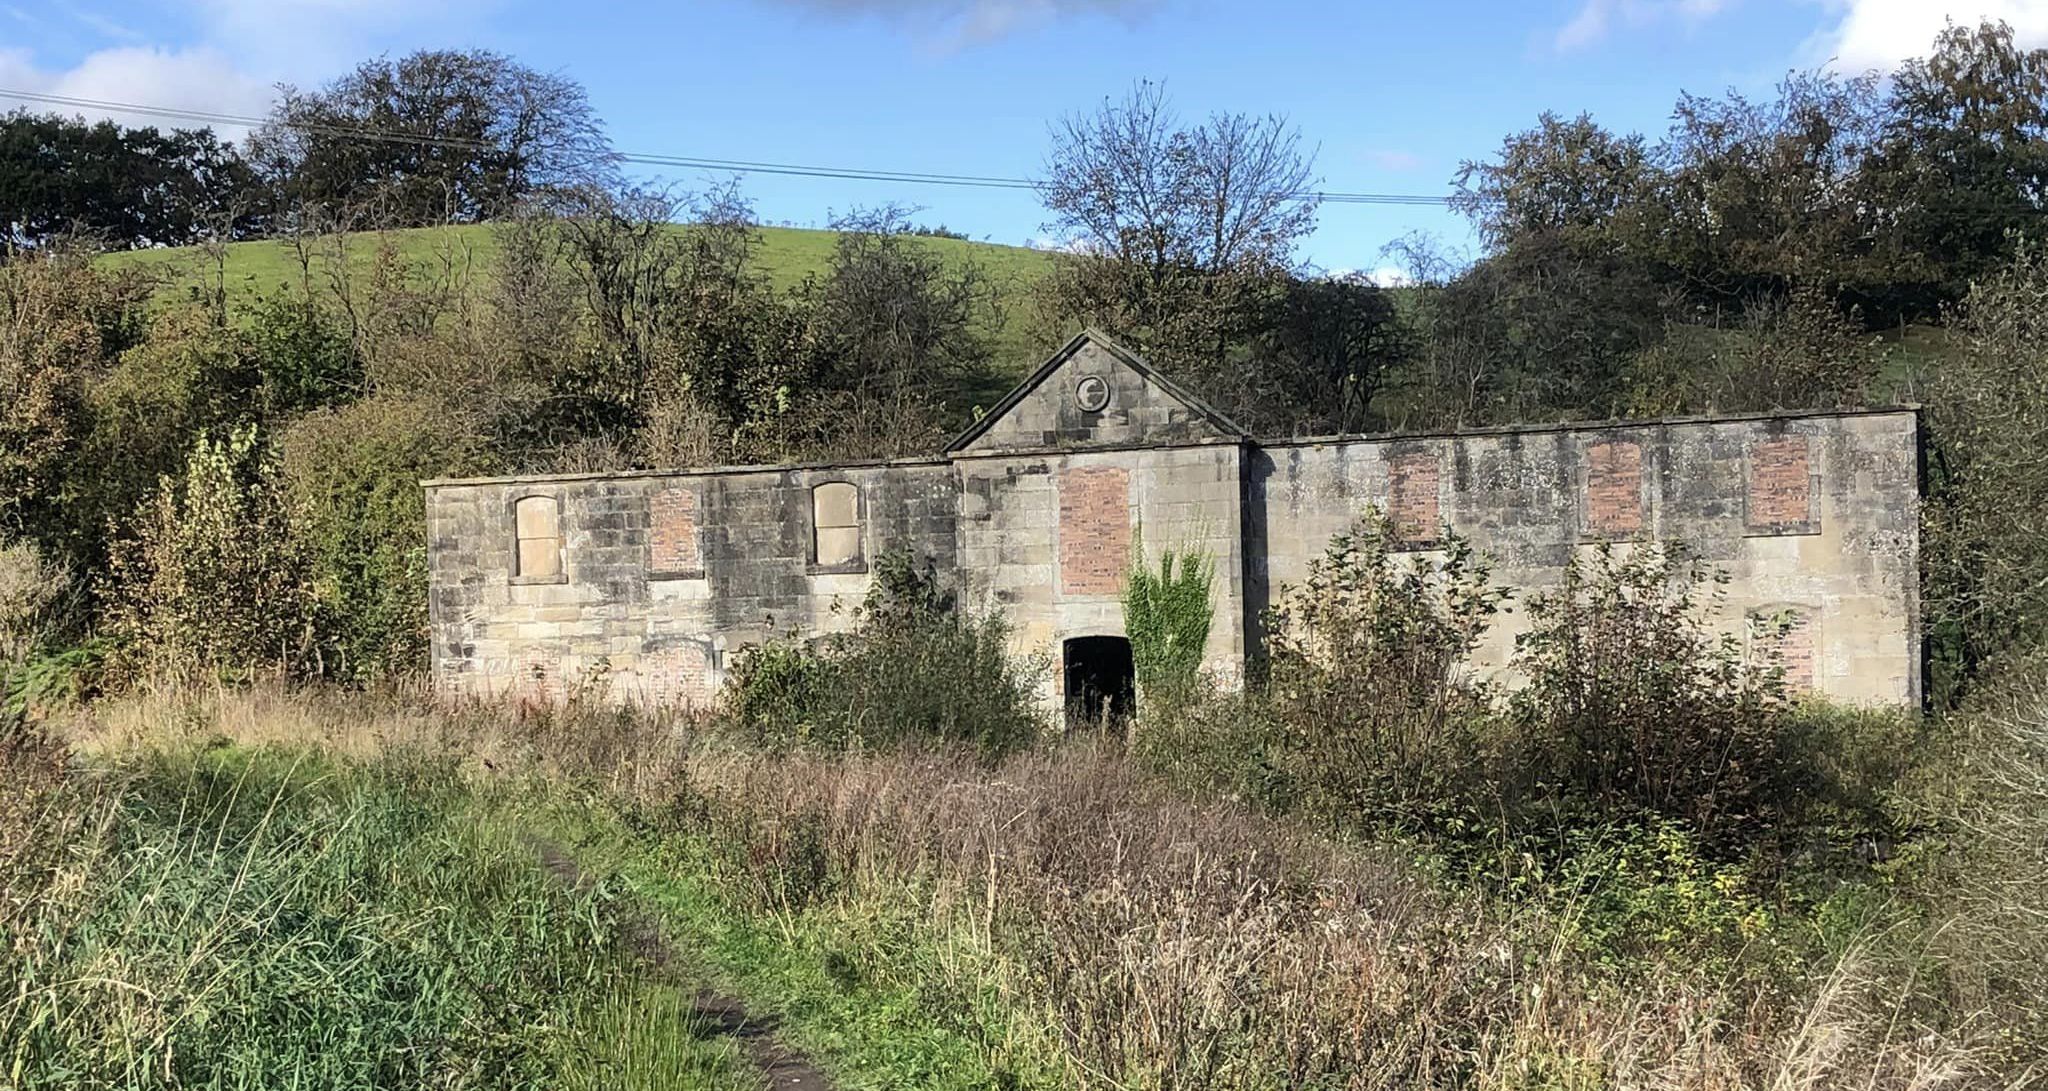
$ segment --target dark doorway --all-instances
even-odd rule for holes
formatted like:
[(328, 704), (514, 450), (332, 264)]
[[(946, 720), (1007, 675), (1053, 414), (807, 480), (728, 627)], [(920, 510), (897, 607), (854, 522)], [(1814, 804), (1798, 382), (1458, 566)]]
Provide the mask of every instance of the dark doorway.
[(1113, 636), (1093, 636), (1067, 639), (1064, 645), (1064, 685), (1068, 729), (1087, 726), (1120, 729), (1133, 713), (1135, 702), (1135, 680), (1131, 648), (1127, 638)]

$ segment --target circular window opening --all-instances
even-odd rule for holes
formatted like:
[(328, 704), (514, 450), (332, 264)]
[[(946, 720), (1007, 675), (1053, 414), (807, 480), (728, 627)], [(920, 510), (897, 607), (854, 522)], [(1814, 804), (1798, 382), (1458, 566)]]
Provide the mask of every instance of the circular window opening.
[(1088, 412), (1098, 412), (1106, 408), (1110, 399), (1110, 389), (1106, 381), (1097, 376), (1089, 376), (1080, 380), (1075, 391), (1076, 401), (1081, 409)]

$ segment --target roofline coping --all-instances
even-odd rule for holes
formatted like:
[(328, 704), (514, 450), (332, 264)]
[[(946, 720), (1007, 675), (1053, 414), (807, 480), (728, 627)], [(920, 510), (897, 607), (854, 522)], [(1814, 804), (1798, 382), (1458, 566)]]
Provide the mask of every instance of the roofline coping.
[(946, 456), (917, 456), (903, 458), (763, 464), (739, 464), (704, 467), (676, 467), (546, 474), (517, 474), (459, 478), (437, 478), (421, 480), (422, 488), (498, 485), (503, 484), (541, 484), (583, 481), (675, 477), (706, 477), (791, 472), (836, 471), (918, 466), (941, 466), (951, 464)]
[(905, 458), (718, 466), (698, 468), (658, 468), (570, 473), (425, 479), (420, 483), (423, 488), (525, 484), (673, 477), (701, 477), (755, 474), (942, 466), (969, 460), (1089, 455), (1097, 453), (1225, 447), (1285, 448), (1487, 436), (1594, 432), (1674, 426), (1910, 414), (1917, 418), (1922, 408), (1917, 402), (1894, 405), (1823, 410), (1764, 411), (1734, 414), (1575, 421), (1373, 433), (1347, 433), (1264, 439), (1243, 435), (1222, 438), (1075, 447), (1050, 446), (997, 449)]
[(1856, 417), (1907, 414), (1917, 417), (1923, 407), (1917, 403), (1901, 403), (1896, 405), (1827, 409), (1760, 411), (1754, 412), (1531, 423), (1368, 433), (1341, 433), (1296, 437), (1257, 438), (1250, 442), (1262, 448), (1316, 446), (1339, 443), (1380, 442), (1482, 436), (1606, 431), (1692, 425), (1735, 424), (1758, 421)]

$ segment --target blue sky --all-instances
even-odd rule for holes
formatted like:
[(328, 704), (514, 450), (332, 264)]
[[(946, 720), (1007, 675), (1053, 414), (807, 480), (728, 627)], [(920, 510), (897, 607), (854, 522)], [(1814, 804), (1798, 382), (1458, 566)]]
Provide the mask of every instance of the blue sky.
[[(582, 81), (622, 151), (995, 176), (1028, 176), (1040, 168), (1048, 120), (1122, 93), (1136, 78), (1162, 79), (1185, 117), (1223, 110), (1287, 114), (1318, 149), (1318, 172), (1329, 190), (1442, 194), (1463, 159), (1483, 156), (1543, 111), (1591, 112), (1610, 127), (1660, 132), (1677, 92), (1764, 91), (1789, 69), (1831, 61), (1844, 68), (1886, 67), (1924, 47), (1944, 18), (2005, 17), (2031, 42), (2048, 42), (2048, 0), (1482, 0), (1428, 3), (1181, 0), (713, 0), (706, 2), (541, 3), (524, 0), (0, 0), (0, 88), (243, 114), (262, 113), (277, 81), (316, 86), (363, 56), (438, 47), (489, 47)], [(742, 183), (764, 220), (810, 225), (851, 207), (892, 201), (924, 207), (918, 218), (1005, 243), (1045, 238), (1032, 194), (754, 175)], [(1379, 269), (1387, 241), (1419, 229), (1468, 246), (1465, 224), (1428, 207), (1325, 206), (1305, 256), (1324, 269)], [(688, 187), (709, 181), (699, 173), (671, 179)]]

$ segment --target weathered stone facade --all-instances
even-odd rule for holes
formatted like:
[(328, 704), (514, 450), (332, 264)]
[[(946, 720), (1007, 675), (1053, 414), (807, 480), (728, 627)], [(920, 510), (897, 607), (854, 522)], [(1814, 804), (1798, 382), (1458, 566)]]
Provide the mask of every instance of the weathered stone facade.
[[(1919, 477), (1917, 415), (1907, 410), (1479, 430), (1447, 434), (1257, 441), (1105, 339), (1085, 334), (1066, 346), (939, 457), (876, 463), (428, 481), (433, 676), (449, 692), (553, 697), (598, 680), (619, 698), (700, 704), (710, 701), (740, 648), (779, 633), (820, 634), (848, 627), (869, 583), (869, 563), (886, 550), (906, 550), (955, 575), (973, 600), (1008, 616), (1017, 652), (1058, 664), (1070, 640), (1124, 634), (1119, 591), (1136, 552), (1195, 545), (1216, 562), (1215, 613), (1205, 665), (1226, 680), (1239, 677), (1262, 612), (1368, 504), (1387, 510), (1407, 548), (1434, 549), (1446, 524), (1493, 558), (1497, 581), (1520, 590), (1552, 585), (1574, 553), (1636, 540), (1683, 540), (1730, 576), (1718, 624), (1775, 642), (1794, 684), (1845, 702), (1903, 704), (1920, 699), (1917, 551)], [(1505, 670), (1524, 619), (1511, 607), (1480, 650), (1481, 669)], [(1047, 671), (1047, 701), (1060, 700), (1064, 675)], [(1789, 630), (1748, 622), (1790, 617)]]

